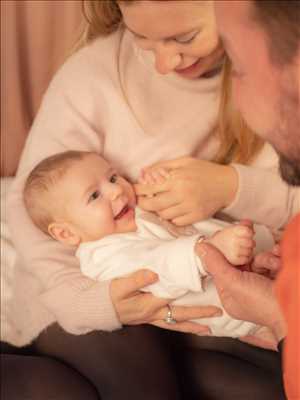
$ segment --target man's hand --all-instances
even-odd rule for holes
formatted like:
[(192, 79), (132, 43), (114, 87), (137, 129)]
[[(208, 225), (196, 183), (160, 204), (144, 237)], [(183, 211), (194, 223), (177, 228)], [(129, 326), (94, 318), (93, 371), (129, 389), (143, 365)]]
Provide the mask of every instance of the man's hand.
[(285, 323), (277, 301), (273, 292), (272, 281), (264, 276), (254, 273), (240, 270), (232, 266), (218, 250), (212, 246), (206, 243), (202, 243), (199, 250), (202, 262), (204, 262), (206, 271), (212, 276), (222, 303), (226, 311), (234, 318), (249, 321), (260, 325), (269, 327), (274, 333), (277, 339), (280, 340), (285, 336)]
[(127, 277), (113, 279), (111, 283), (110, 290), (112, 301), (120, 321), (123, 325), (135, 325), (147, 323), (167, 329), (183, 332), (192, 333), (202, 335), (210, 335), (209, 327), (189, 321), (193, 319), (212, 317), (217, 315), (221, 315), (222, 311), (218, 308), (214, 306), (172, 306), (172, 316), (178, 322), (175, 324), (167, 324), (164, 320), (168, 312), (167, 304), (172, 301), (169, 299), (161, 299), (156, 297), (149, 293), (145, 293), (139, 292), (142, 288), (157, 281), (158, 278), (156, 274), (148, 270), (140, 270)]
[(254, 259), (250, 265), (251, 271), (261, 274), (265, 275), (271, 279), (275, 279), (281, 267), (280, 245), (276, 244), (270, 251), (266, 251), (258, 254), (254, 257)]

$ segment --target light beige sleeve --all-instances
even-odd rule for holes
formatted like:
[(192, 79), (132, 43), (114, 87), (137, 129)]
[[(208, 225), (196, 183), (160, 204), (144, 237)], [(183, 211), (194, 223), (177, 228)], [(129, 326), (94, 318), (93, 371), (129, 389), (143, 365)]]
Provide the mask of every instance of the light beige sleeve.
[[(52, 83), (44, 99), (40, 110), (29, 135), (22, 157), (16, 178), (9, 196), (8, 205), (8, 219), (13, 241), (23, 265), (29, 272), (39, 279), (44, 289), (43, 293), (40, 298), (44, 306), (48, 308), (54, 315), (57, 321), (68, 331), (74, 333), (84, 333), (92, 329), (111, 330), (120, 327), (109, 293), (109, 282), (96, 282), (82, 275), (77, 261), (74, 254), (39, 231), (32, 223), (25, 209), (23, 199), (23, 185), (30, 170), (42, 159), (52, 154), (70, 149), (102, 151), (102, 143), (101, 126), (91, 126), (87, 121), (95, 120), (96, 111), (93, 106), (89, 93), (93, 93), (91, 86), (86, 81), (79, 87), (80, 83), (78, 79), (69, 87), (64, 87), (65, 80), (60, 78)], [(72, 91), (80, 90), (81, 96), (74, 96)], [(72, 99), (80, 98), (80, 104), (75, 104)]]
[(269, 144), (265, 146), (257, 160), (251, 166), (247, 166), (238, 164), (233, 164), (238, 174), (239, 182), (238, 190), (233, 203), (222, 211), (236, 220), (246, 218), (250, 219), (257, 223), (261, 223), (266, 225), (273, 229), (282, 229), (296, 213), (300, 211), (300, 189), (286, 184), (280, 176), (278, 168), (278, 158), (274, 151)]

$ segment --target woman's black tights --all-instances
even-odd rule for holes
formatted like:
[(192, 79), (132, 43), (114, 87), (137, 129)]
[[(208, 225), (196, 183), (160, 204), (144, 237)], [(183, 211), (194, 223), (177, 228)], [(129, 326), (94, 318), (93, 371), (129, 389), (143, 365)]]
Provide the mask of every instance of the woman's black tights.
[[(279, 400), (284, 399), (281, 377), (280, 356), (275, 352), (259, 349), (232, 339), (216, 338), (207, 338), (170, 332), (149, 326), (128, 327), (112, 333), (94, 332), (86, 335), (78, 336), (68, 334), (55, 324), (40, 335), (34, 345), (35, 353), (45, 357), (38, 358), (25, 356), (27, 367), (19, 363), (15, 373), (15, 382), (23, 382), (23, 390), (30, 390), (29, 400), (58, 400), (62, 399), (103, 400), (129, 399), (134, 400), (216, 400)], [(8, 397), (3, 396), (3, 400), (26, 399), (24, 396)], [(51, 384), (42, 384), (43, 379)], [(51, 373), (43, 373), (47, 368)], [(43, 388), (43, 397), (39, 395)], [(4, 379), (12, 379), (13, 376)]]

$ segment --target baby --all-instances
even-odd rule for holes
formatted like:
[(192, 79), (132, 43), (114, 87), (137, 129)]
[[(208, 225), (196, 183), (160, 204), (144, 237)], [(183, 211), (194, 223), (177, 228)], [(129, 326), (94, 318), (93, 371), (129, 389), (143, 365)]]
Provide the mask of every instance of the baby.
[(82, 273), (94, 279), (106, 280), (129, 274), (143, 267), (151, 269), (159, 275), (159, 281), (144, 289), (159, 297), (174, 299), (172, 304), (191, 305), (215, 305), (222, 308), (224, 314), (220, 317), (201, 319), (199, 323), (208, 325), (215, 336), (242, 337), (255, 334), (263, 329), (249, 322), (236, 320), (230, 317), (223, 308), (212, 280), (208, 275), (198, 254), (201, 242), (205, 240), (219, 249), (232, 264), (243, 265), (251, 260), (254, 252), (266, 250), (272, 247), (274, 243), (272, 235), (266, 227), (260, 225), (242, 224), (233, 225), (213, 219), (180, 229), (169, 222), (163, 221), (153, 213), (145, 212), (136, 207), (136, 198), (133, 186), (99, 155), (91, 152), (68, 151), (47, 158), (37, 165), (28, 177), (24, 189), (24, 200), (29, 214), (36, 225), (45, 233), (64, 244), (76, 247), (76, 254), (80, 261)]

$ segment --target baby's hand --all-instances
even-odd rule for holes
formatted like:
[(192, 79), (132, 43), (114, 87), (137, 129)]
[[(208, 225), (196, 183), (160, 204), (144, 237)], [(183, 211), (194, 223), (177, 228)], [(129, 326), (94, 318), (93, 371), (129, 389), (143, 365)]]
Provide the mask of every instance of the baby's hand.
[(253, 251), (255, 247), (253, 223), (247, 220), (243, 220), (239, 224), (225, 228), (222, 230), (217, 232), (210, 238), (207, 241), (212, 244), (220, 250), (225, 256), (230, 263), (234, 265), (243, 265), (248, 263), (252, 260), (253, 256)]
[(144, 184), (160, 184), (164, 183), (166, 179), (168, 179), (170, 175), (166, 168), (158, 167), (156, 168), (146, 168), (142, 169), (141, 174), (138, 180), (139, 183)]

